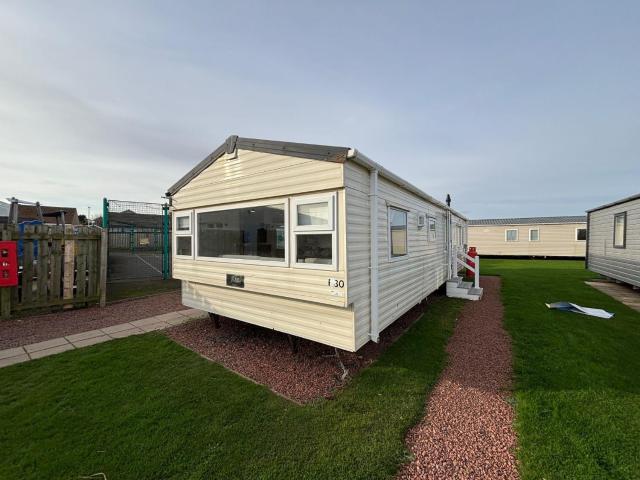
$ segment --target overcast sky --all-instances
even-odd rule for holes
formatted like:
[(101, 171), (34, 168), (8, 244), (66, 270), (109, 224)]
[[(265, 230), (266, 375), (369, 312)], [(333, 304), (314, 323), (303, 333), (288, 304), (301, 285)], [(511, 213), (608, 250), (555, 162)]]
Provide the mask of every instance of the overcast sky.
[(157, 202), (165, 190), (230, 135), (354, 147), (441, 200), (450, 192), (456, 208), (471, 218), (579, 214), (587, 208), (640, 192), (640, 2), (425, 2), (277, 2), (3, 1), (0, 7), (0, 195), (76, 207), (96, 213), (103, 197)]

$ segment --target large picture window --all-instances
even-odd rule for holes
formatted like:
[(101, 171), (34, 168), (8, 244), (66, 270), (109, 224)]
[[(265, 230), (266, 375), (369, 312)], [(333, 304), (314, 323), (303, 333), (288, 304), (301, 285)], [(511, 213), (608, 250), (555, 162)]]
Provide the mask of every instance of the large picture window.
[(333, 193), (328, 195), (293, 198), (292, 204), (294, 255), (294, 263), (296, 267), (323, 269), (335, 269), (337, 265), (337, 253), (335, 220), (335, 207), (336, 197)]
[(626, 248), (626, 212), (615, 214), (614, 219), (614, 241), (613, 239), (614, 248)]
[(407, 242), (407, 212), (396, 208), (390, 207), (388, 211), (389, 223), (390, 253), (390, 257), (398, 257), (407, 255), (408, 251)]
[(197, 256), (207, 258), (235, 259), (257, 261), (285, 262), (286, 246), (286, 226), (285, 203), (197, 212)]

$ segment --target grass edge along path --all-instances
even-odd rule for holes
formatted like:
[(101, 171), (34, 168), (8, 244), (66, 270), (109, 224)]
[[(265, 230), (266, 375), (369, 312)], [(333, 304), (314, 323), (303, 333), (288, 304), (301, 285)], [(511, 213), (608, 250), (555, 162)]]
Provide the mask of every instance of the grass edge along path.
[[(482, 261), (483, 275), (499, 274), (502, 278), (502, 299), (505, 309), (505, 327), (511, 336), (514, 358), (514, 392), (516, 403), (516, 430), (518, 435), (520, 472), (523, 479), (562, 479), (569, 478), (608, 479), (639, 478), (640, 466), (640, 314), (583, 282), (598, 276), (584, 269), (584, 261), (536, 260), (487, 260)], [(615, 313), (615, 318), (607, 320), (548, 309), (545, 302), (571, 301), (584, 306), (602, 308)]]
[(400, 464), (407, 460), (405, 434), (423, 415), (428, 391), (434, 386), (446, 361), (445, 348), (463, 301), (440, 297), (428, 305), (425, 315), (416, 323), (372, 365), (358, 374), (334, 399), (305, 406), (296, 405), (176, 344), (162, 335), (153, 333), (101, 344), (0, 370), (0, 442), (3, 452), (0, 462), (0, 478), (71, 478), (103, 472), (110, 478), (319, 478), (375, 479), (392, 477)]

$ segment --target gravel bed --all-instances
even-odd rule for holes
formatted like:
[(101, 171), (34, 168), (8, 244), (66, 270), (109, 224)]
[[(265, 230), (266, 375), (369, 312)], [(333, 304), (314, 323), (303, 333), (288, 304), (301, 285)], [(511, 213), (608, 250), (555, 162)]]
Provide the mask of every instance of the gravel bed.
[(95, 306), (19, 318), (0, 322), (0, 350), (38, 342), (50, 339), (137, 320), (169, 312), (186, 309), (181, 303), (181, 291), (175, 291), (142, 298), (121, 301), (109, 304), (103, 308)]
[[(256, 382), (266, 386), (276, 393), (299, 403), (307, 403), (319, 398), (331, 398), (337, 389), (342, 386), (357, 372), (371, 363), (411, 325), (422, 315), (424, 305), (418, 305), (382, 332), (379, 343), (370, 342), (356, 353), (337, 350), (322, 344), (302, 339), (298, 339), (298, 352), (294, 353), (285, 334), (272, 330), (225, 318), (221, 318), (221, 328), (215, 329), (213, 323), (207, 319), (194, 321), (169, 329), (164, 332), (182, 345)], [(348, 373), (345, 377), (342, 364)]]
[(495, 277), (482, 277), (484, 295), (482, 301), (466, 303), (448, 346), (449, 362), (429, 399), (424, 419), (407, 434), (407, 443), (414, 459), (400, 470), (397, 480), (420, 479), (517, 479), (518, 475), (514, 453), (516, 446), (516, 437), (513, 427), (514, 414), (512, 406), (508, 402), (512, 376), (511, 342), (502, 325), (503, 309), (500, 298), (500, 279)]

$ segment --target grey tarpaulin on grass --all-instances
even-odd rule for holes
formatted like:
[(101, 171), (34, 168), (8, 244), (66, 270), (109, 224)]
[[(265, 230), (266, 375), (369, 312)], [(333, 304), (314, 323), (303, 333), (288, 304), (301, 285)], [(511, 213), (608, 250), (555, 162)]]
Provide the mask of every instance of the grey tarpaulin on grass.
[(548, 308), (552, 309), (556, 309), (566, 311), (608, 319), (612, 318), (615, 315), (602, 309), (591, 308), (579, 306), (579, 305), (567, 302), (555, 302), (557, 303), (546, 304)]

